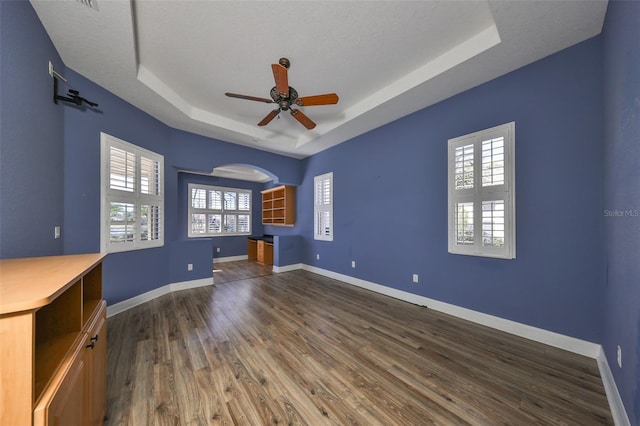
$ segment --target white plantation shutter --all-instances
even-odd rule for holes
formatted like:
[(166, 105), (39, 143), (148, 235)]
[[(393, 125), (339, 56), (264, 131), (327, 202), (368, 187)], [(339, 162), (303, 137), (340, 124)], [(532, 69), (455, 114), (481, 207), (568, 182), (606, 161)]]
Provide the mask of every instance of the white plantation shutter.
[(135, 154), (131, 152), (111, 146), (109, 150), (109, 167), (110, 189), (130, 192), (134, 192), (135, 175), (136, 171), (135, 167), (136, 161)]
[(238, 215), (238, 219), (237, 220), (238, 226), (237, 231), (243, 233), (248, 233), (250, 230), (250, 216), (245, 214), (246, 215)]
[(164, 194), (161, 187), (163, 168), (163, 156), (144, 149), (101, 132), (101, 225), (101, 250), (106, 253), (163, 246)]
[(190, 203), (188, 209), (189, 224), (188, 231), (188, 237), (194, 237), (236, 235), (251, 235), (251, 206), (252, 190), (220, 187), (197, 184), (189, 184)]
[(154, 205), (142, 204), (140, 207), (140, 231), (141, 229), (140, 238), (144, 241), (150, 241), (159, 240), (161, 235), (160, 224), (160, 213), (161, 207), (158, 205)]
[[(209, 193), (209, 206), (208, 208), (212, 210), (222, 210), (222, 191), (214, 190), (210, 190)], [(205, 191), (205, 188), (201, 190)]]
[(515, 258), (515, 122), (503, 125), (453, 139), (448, 140), (448, 161), (449, 181), (448, 185), (449, 203), (449, 253), (504, 258), (510, 259)]
[(204, 189), (193, 188), (191, 191), (191, 203), (192, 207), (200, 209), (205, 209), (207, 204), (207, 191)]
[(160, 195), (160, 183), (159, 179), (160, 175), (159, 170), (159, 161), (143, 156), (140, 159), (140, 193), (150, 195)]
[(250, 206), (251, 194), (246, 192), (238, 192), (238, 210), (243, 211), (250, 211)]
[(224, 231), (227, 233), (235, 233), (237, 230), (237, 217), (238, 216), (234, 215), (225, 214), (224, 217)]
[(333, 241), (333, 172), (314, 177), (314, 239), (318, 240)]
[(228, 211), (229, 210), (237, 210), (237, 193), (232, 191), (225, 191), (224, 194), (224, 209)]
[(474, 149), (473, 144), (458, 146), (455, 149), (455, 189), (460, 189), (473, 188), (474, 182)]

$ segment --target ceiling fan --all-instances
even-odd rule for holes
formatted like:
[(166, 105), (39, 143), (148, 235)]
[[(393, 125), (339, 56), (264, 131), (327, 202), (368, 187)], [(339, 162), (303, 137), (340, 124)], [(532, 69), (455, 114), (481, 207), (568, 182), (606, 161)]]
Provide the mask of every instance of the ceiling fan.
[(290, 110), (292, 116), (305, 127), (310, 130), (317, 125), (299, 109), (293, 109), (292, 106), (311, 106), (337, 104), (339, 99), (337, 94), (333, 93), (303, 97), (299, 97), (297, 91), (288, 85), (288, 69), (290, 66), (290, 61), (286, 58), (280, 58), (278, 64), (272, 64), (272, 69), (276, 85), (271, 89), (270, 93), (271, 99), (231, 93), (228, 92), (224, 94), (229, 97), (249, 100), (267, 103), (274, 103), (278, 104), (278, 108), (273, 110), (258, 123), (258, 126), (265, 126), (278, 115), (282, 111)]

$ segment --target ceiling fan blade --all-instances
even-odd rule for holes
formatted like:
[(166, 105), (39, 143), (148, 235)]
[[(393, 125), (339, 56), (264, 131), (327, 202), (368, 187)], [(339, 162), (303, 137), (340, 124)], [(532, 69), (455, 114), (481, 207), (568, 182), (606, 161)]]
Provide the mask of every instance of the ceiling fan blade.
[(337, 104), (339, 99), (337, 94), (333, 93), (325, 94), (312, 96), (302, 97), (298, 98), (295, 103), (300, 106), (309, 106), (324, 105)]
[(275, 102), (271, 99), (264, 98), (251, 96), (232, 93), (228, 92), (224, 94), (229, 97), (242, 99), (255, 101), (267, 103), (273, 103)]
[(264, 126), (266, 125), (278, 115), (280, 111), (280, 109), (279, 108), (272, 111), (266, 116), (263, 119), (263, 120), (258, 123), (258, 126)]
[(288, 73), (287, 68), (279, 64), (272, 64), (272, 68), (276, 85), (276, 88), (278, 92), (282, 97), (286, 98), (289, 96)]
[(291, 115), (299, 122), (308, 129), (310, 130), (314, 128), (315, 128), (316, 124), (303, 113), (301, 112), (303, 111), (291, 109)]

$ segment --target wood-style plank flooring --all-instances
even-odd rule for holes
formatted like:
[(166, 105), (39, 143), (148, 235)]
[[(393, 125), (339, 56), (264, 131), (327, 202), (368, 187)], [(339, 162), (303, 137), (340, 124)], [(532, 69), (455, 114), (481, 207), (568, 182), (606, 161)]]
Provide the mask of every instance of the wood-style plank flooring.
[(216, 265), (215, 285), (168, 294), (108, 319), (107, 425), (429, 425), (580, 425), (613, 424), (595, 360), (543, 345), (303, 271), (273, 274), (253, 262), (244, 261)]

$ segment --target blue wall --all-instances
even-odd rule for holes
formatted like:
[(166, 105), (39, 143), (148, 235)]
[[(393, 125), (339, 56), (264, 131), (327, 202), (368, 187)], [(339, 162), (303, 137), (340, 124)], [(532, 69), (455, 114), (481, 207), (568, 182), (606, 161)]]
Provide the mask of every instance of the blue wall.
[[(2, 43), (0, 53), (0, 83), (2, 88), (0, 102), (1, 137), (0, 162), (0, 258), (96, 252), (100, 251), (100, 131), (162, 154), (165, 158), (165, 247), (109, 255), (104, 264), (104, 295), (109, 305), (171, 283), (212, 277), (211, 259), (214, 243), (210, 239), (188, 240), (179, 216), (180, 202), (178, 180), (179, 170), (210, 171), (216, 166), (228, 164), (248, 164), (269, 172), (280, 182), (295, 184), (301, 181), (301, 161), (219, 141), (172, 129), (73, 71), (65, 67), (28, 1), (0, 2), (0, 16)], [(99, 103), (98, 110), (79, 108), (68, 104), (52, 102), (53, 82), (47, 71), (48, 60), (53, 61), (55, 69), (68, 79), (68, 84), (61, 84), (59, 92), (63, 94), (70, 88), (79, 90), (84, 97)], [(230, 252), (238, 253), (238, 238), (224, 241)], [(62, 225), (62, 239), (54, 240), (54, 226)], [(186, 263), (193, 263), (194, 271), (187, 271)], [(241, 246), (246, 250), (246, 239)]]
[[(100, 252), (100, 132), (106, 133), (165, 156), (165, 247), (110, 254), (104, 262), (103, 275), (103, 288), (105, 298), (110, 304), (154, 289), (172, 282), (170, 257), (177, 211), (171, 198), (177, 188), (177, 174), (173, 173), (168, 155), (170, 151), (169, 128), (159, 121), (91, 82), (67, 67), (65, 74), (70, 86), (80, 91), (81, 95), (99, 104), (99, 111), (66, 105), (59, 106), (64, 112), (65, 148), (64, 200), (65, 218), (64, 254)], [(197, 279), (211, 276), (210, 263), (206, 269), (196, 263), (189, 279)]]
[(54, 226), (63, 226), (63, 136), (63, 110), (52, 102), (53, 90), (53, 81), (48, 72), (48, 61), (52, 62), (55, 70), (63, 70), (63, 63), (32, 8), (26, 1), (0, 1), (0, 94), (0, 243), (0, 258), (63, 254), (63, 239), (54, 239)]
[[(186, 181), (179, 170), (187, 170), (211, 172), (215, 166), (241, 163), (256, 166), (290, 182), (300, 181), (300, 161), (172, 129), (68, 68), (65, 75), (74, 88), (89, 99), (100, 104), (99, 111), (64, 106), (65, 157), (64, 194), (65, 220), (65, 253), (96, 252), (100, 250), (100, 131), (163, 155), (165, 168), (165, 247), (110, 254), (104, 262), (104, 295), (110, 305), (170, 283), (206, 278), (212, 275), (212, 255), (216, 239), (206, 239), (206, 242), (196, 243), (186, 238)], [(226, 251), (239, 254), (238, 250), (243, 247), (246, 255), (246, 240), (235, 237), (225, 240)], [(187, 271), (187, 263), (193, 263), (193, 271)], [(258, 191), (263, 186), (252, 186)], [(262, 205), (254, 201), (254, 206)]]
[[(604, 305), (604, 330), (602, 343), (631, 423), (635, 425), (640, 424), (640, 99), (640, 1), (619, 2), (615, 1), (609, 3), (603, 34), (604, 42), (604, 196), (604, 235), (606, 278)], [(622, 349), (622, 368), (618, 368), (616, 351), (619, 344)]]
[[(596, 37), (443, 102), (325, 151), (306, 160), (303, 184), (298, 190), (305, 237), (312, 235), (313, 177), (330, 171), (334, 172), (334, 242), (305, 240), (305, 263), (471, 309), (598, 343), (601, 336), (601, 298), (603, 293), (601, 259), (602, 164), (601, 159), (602, 49), (601, 38)], [(517, 260), (504, 260), (447, 254), (447, 139), (511, 121), (516, 121), (516, 182)], [(413, 273), (419, 274), (420, 284), (412, 284)], [(351, 269), (351, 260), (356, 260), (357, 269)]]
[(296, 185), (300, 183), (302, 174), (301, 162), (295, 159), (212, 139), (180, 130), (170, 129), (172, 145), (171, 157), (173, 166), (182, 169), (211, 173), (214, 167), (232, 164), (247, 165), (267, 172), (276, 178), (276, 183)]
[[(220, 243), (226, 256), (240, 251), (245, 239), (186, 239), (184, 190), (187, 180), (178, 170), (205, 172), (224, 164), (247, 164), (270, 172), (278, 183), (297, 184), (297, 225), (292, 228), (263, 227), (262, 232), (283, 235), (278, 265), (301, 262), (593, 342), (602, 342), (632, 424), (640, 424), (640, 266), (640, 218), (623, 212), (640, 209), (640, 115), (639, 2), (611, 1), (602, 35), (302, 161), (174, 130), (64, 66), (28, 1), (0, 2), (0, 256), (4, 258), (99, 251), (100, 181), (99, 135), (102, 131), (165, 155), (165, 247), (108, 255), (104, 270), (104, 294), (110, 304), (170, 283), (211, 277), (211, 251)], [(516, 121), (517, 260), (501, 260), (447, 254), (446, 144), (448, 139), (510, 121)], [(334, 242), (313, 241), (313, 176), (334, 171), (335, 237)], [(52, 80), (46, 72), (48, 60), (69, 79), (69, 85), (101, 105), (98, 112), (52, 103)], [(616, 367), (616, 345), (623, 347), (623, 368)], [(53, 240), (53, 227), (62, 224), (62, 240)], [(420, 284), (411, 284), (413, 273), (420, 274)], [(194, 271), (186, 272), (186, 263), (194, 263)], [(620, 217), (605, 211), (623, 211)]]

